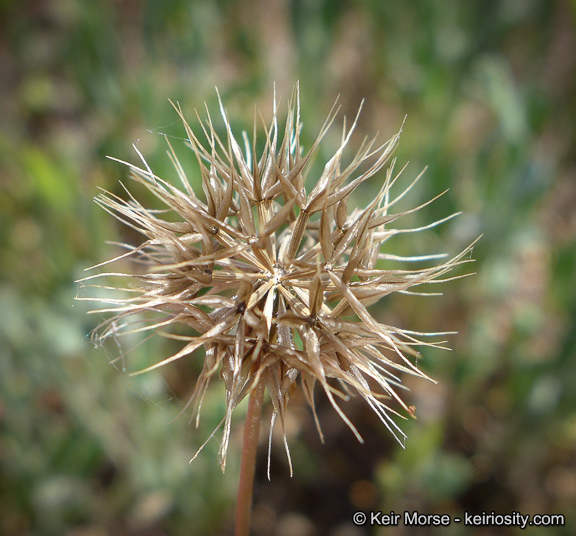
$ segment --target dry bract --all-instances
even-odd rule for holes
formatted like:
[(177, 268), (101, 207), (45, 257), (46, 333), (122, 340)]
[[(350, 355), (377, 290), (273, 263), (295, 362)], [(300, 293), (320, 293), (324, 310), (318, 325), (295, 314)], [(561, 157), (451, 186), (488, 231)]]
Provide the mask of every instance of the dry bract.
[[(421, 339), (435, 334), (419, 333), (385, 325), (375, 320), (366, 307), (393, 292), (409, 293), (410, 287), (447, 280), (441, 277), (466, 260), (470, 247), (452, 259), (433, 266), (410, 270), (381, 268), (382, 260), (426, 261), (442, 259), (444, 255), (403, 258), (384, 253), (382, 247), (393, 235), (427, 229), (450, 218), (416, 229), (396, 229), (389, 226), (408, 212), (392, 212), (393, 206), (416, 181), (395, 198), (390, 193), (396, 181), (393, 162), (382, 173), (382, 187), (367, 208), (349, 211), (347, 204), (352, 191), (387, 165), (399, 140), (399, 134), (380, 146), (373, 140), (364, 142), (347, 165), (341, 160), (355, 126), (343, 128), (341, 145), (308, 190), (305, 186), (311, 159), (338, 112), (333, 108), (312, 147), (306, 152), (300, 144), (301, 125), (298, 87), (292, 96), (283, 132), (278, 125), (276, 101), (271, 125), (265, 129), (265, 146), (261, 154), (256, 154), (256, 123), (251, 141), (245, 132), (241, 144), (233, 134), (222, 103), (219, 108), (228, 134), (222, 140), (216, 133), (210, 116), (201, 124), (205, 142), (189, 127), (179, 106), (174, 106), (184, 123), (190, 146), (197, 158), (205, 200), (198, 198), (171, 146), (169, 151), (183, 187), (179, 189), (154, 174), (144, 160), (144, 169), (128, 163), (133, 179), (148, 188), (177, 218), (163, 219), (164, 212), (147, 210), (129, 193), (127, 200), (105, 191), (96, 198), (98, 204), (147, 238), (139, 247), (123, 244), (127, 251), (109, 262), (129, 256), (148, 267), (144, 275), (114, 274), (139, 281), (137, 287), (118, 288), (128, 294), (124, 299), (90, 298), (112, 306), (102, 310), (114, 314), (95, 331), (98, 339), (138, 332), (158, 333), (183, 341), (181, 350), (134, 374), (144, 373), (185, 357), (203, 345), (206, 354), (192, 401), (197, 420), (210, 381), (222, 376), (226, 387), (226, 408), (220, 454), (224, 470), (233, 410), (262, 381), (272, 401), (272, 428), (277, 420), (283, 429), (287, 403), (298, 381), (312, 409), (320, 435), (321, 430), (314, 408), (314, 386), (318, 382), (332, 405), (360, 441), (360, 435), (338, 404), (353, 390), (360, 394), (401, 444), (405, 436), (390, 415), (398, 415), (389, 405), (392, 400), (408, 414), (412, 413), (396, 392), (401, 386), (401, 372), (427, 378), (416, 365), (417, 346), (442, 344)], [(170, 331), (175, 324), (187, 326), (188, 335), (176, 334)], [(108, 276), (103, 273), (82, 280)]]

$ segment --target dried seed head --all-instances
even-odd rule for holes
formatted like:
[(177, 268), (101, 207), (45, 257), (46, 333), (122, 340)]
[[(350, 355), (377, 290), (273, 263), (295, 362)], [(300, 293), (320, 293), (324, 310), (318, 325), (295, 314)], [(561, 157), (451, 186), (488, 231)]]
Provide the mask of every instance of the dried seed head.
[[(278, 125), (276, 101), (271, 125), (265, 129), (265, 146), (261, 155), (256, 154), (256, 125), (252, 142), (243, 134), (244, 150), (234, 135), (220, 100), (220, 110), (227, 134), (224, 140), (216, 134), (210, 114), (201, 125), (206, 142), (202, 143), (175, 104), (198, 162), (205, 202), (197, 197), (171, 146), (170, 153), (184, 189), (177, 188), (154, 174), (144, 160), (144, 169), (128, 163), (133, 179), (149, 189), (177, 218), (163, 219), (164, 212), (148, 210), (130, 195), (127, 200), (105, 191), (95, 199), (99, 205), (147, 238), (139, 247), (123, 244), (127, 252), (107, 262), (129, 257), (148, 267), (145, 275), (113, 274), (139, 281), (136, 288), (117, 288), (128, 293), (126, 299), (89, 298), (112, 306), (102, 310), (114, 314), (94, 332), (98, 339), (142, 332), (159, 333), (183, 341), (181, 350), (134, 374), (147, 372), (187, 356), (200, 347), (205, 347), (205, 361), (192, 398), (197, 420), (210, 382), (221, 375), (226, 385), (226, 413), (219, 459), (224, 470), (233, 410), (262, 381), (272, 401), (271, 430), (278, 419), (283, 430), (288, 401), (298, 379), (312, 409), (321, 438), (322, 434), (314, 408), (313, 389), (318, 382), (331, 404), (359, 440), (363, 439), (337, 403), (351, 390), (360, 394), (401, 444), (405, 437), (390, 415), (399, 415), (389, 405), (391, 400), (408, 414), (413, 414), (398, 395), (401, 372), (428, 378), (414, 363), (417, 346), (438, 346), (442, 343), (421, 339), (435, 334), (421, 333), (384, 325), (375, 320), (366, 307), (393, 292), (409, 293), (410, 287), (447, 280), (442, 276), (465, 261), (471, 246), (452, 259), (430, 267), (408, 270), (381, 268), (381, 260), (428, 261), (445, 255), (402, 258), (382, 252), (382, 246), (391, 236), (430, 228), (454, 216), (414, 229), (393, 229), (390, 224), (421, 207), (403, 212), (390, 211), (405, 192), (393, 198), (391, 190), (399, 175), (393, 175), (394, 161), (383, 174), (383, 183), (374, 200), (365, 209), (348, 211), (349, 194), (388, 164), (400, 134), (379, 146), (375, 139), (363, 143), (348, 165), (341, 160), (357, 122), (343, 129), (341, 145), (308, 192), (305, 185), (311, 158), (339, 111), (334, 106), (308, 153), (300, 144), (301, 127), (298, 85), (291, 98), (283, 133)], [(189, 332), (185, 335), (170, 332), (174, 325), (184, 325)], [(105, 272), (82, 280), (110, 275)], [(346, 393), (335, 386), (334, 378)]]

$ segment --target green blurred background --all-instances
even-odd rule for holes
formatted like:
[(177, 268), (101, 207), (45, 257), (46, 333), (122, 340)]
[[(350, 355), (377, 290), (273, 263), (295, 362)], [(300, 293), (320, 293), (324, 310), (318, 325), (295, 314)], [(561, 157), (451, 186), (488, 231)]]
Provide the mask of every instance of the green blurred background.
[[(272, 448), (272, 481), (266, 479), (266, 444), (262, 444), (255, 495), (254, 535), (313, 536), (521, 534), (514, 528), (357, 528), (350, 521), (355, 510), (461, 514), (482, 512), (566, 515), (566, 527), (532, 528), (528, 534), (576, 534), (576, 157), (576, 2), (565, 0), (470, 0), (465, 2), (422, 0), (254, 0), (86, 1), (1, 0), (0, 15), (0, 534), (7, 536), (228, 535), (231, 530), (242, 427), (241, 409), (233, 433), (227, 473), (220, 474), (216, 438), (193, 464), (187, 463), (224, 414), (224, 395), (219, 385), (209, 393), (199, 431), (178, 415), (192, 390), (200, 356), (159, 373), (132, 378), (110, 364), (117, 348), (93, 348), (88, 335), (100, 319), (86, 314), (88, 304), (74, 300), (84, 268), (113, 256), (116, 249), (105, 240), (136, 239), (91, 201), (100, 186), (118, 193), (127, 170), (105, 155), (138, 162), (134, 142), (158, 175), (174, 178), (162, 133), (169, 135), (194, 178), (196, 171), (181, 139), (184, 132), (168, 100), (179, 101), (193, 124), (195, 107), (203, 117), (204, 100), (215, 111), (217, 85), (236, 128), (250, 128), (255, 103), (269, 120), (274, 80), (284, 106), (294, 83), (300, 79), (305, 140), (309, 145), (339, 93), (343, 114), (352, 119), (362, 98), (366, 99), (355, 143), (379, 130), (382, 141), (396, 132), (408, 115), (397, 156), (401, 165), (410, 159), (405, 184), (427, 164), (427, 173), (405, 202), (408, 208), (448, 188), (446, 196), (401, 225), (424, 224), (462, 209), (464, 215), (422, 236), (403, 235), (393, 243), (395, 253), (458, 252), (480, 234), (484, 236), (473, 252), (476, 276), (443, 285), (444, 298), (395, 297), (376, 306), (377, 318), (415, 330), (459, 330), (450, 340), (454, 352), (425, 351), (422, 367), (440, 383), (410, 382), (409, 403), (416, 405), (418, 420), (404, 424), (409, 436), (405, 451), (396, 446), (369, 408), (353, 399), (344, 407), (367, 440), (362, 447), (319, 395), (318, 403), (327, 443), (320, 444), (309, 410), (297, 396), (287, 424), (296, 474), (290, 479), (280, 440)], [(166, 355), (168, 349), (154, 339), (130, 355), (129, 362)], [(336, 129), (317, 159), (327, 158), (339, 139)], [(375, 179), (355, 198), (362, 205), (378, 185)]]

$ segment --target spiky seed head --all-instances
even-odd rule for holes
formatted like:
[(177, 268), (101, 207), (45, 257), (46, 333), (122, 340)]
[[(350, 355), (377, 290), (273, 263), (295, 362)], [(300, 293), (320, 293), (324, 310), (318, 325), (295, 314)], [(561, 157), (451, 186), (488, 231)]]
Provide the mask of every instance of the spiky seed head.
[[(221, 467), (225, 468), (233, 410), (262, 381), (272, 401), (271, 431), (277, 420), (284, 433), (286, 407), (298, 381), (312, 410), (321, 438), (322, 433), (314, 407), (314, 385), (319, 384), (333, 407), (361, 442), (362, 438), (337, 401), (355, 391), (363, 398), (402, 445), (405, 436), (390, 415), (400, 415), (390, 406), (391, 401), (406, 413), (413, 414), (398, 395), (402, 372), (429, 379), (415, 364), (418, 346), (441, 346), (425, 337), (432, 335), (385, 325), (374, 319), (367, 307), (392, 292), (409, 293), (412, 287), (447, 280), (441, 277), (466, 260), (470, 247), (453, 258), (430, 267), (407, 270), (382, 268), (382, 260), (423, 261), (442, 259), (445, 255), (401, 258), (385, 252), (383, 246), (393, 235), (429, 229), (454, 215), (421, 228), (397, 229), (390, 224), (425, 205), (401, 213), (390, 210), (418, 178), (394, 198), (391, 191), (398, 178), (391, 158), (401, 133), (380, 145), (374, 139), (364, 142), (347, 165), (341, 158), (350, 141), (358, 116), (348, 130), (344, 125), (340, 146), (318, 177), (310, 178), (311, 159), (339, 111), (335, 104), (309, 151), (302, 148), (299, 91), (296, 85), (290, 101), (283, 131), (278, 123), (276, 98), (270, 125), (264, 129), (265, 145), (260, 155), (256, 153), (256, 120), (251, 143), (243, 132), (243, 148), (233, 132), (220, 98), (220, 111), (226, 130), (226, 138), (218, 137), (207, 109), (207, 120), (198, 119), (205, 141), (201, 141), (184, 117), (180, 105), (175, 105), (198, 163), (204, 198), (199, 198), (168, 141), (170, 155), (183, 187), (179, 188), (154, 174), (142, 156), (143, 168), (126, 162), (133, 180), (143, 185), (168, 208), (163, 212), (149, 210), (130, 194), (127, 200), (106, 191), (97, 196), (96, 203), (146, 238), (140, 245), (121, 244), (128, 251), (97, 267), (129, 256), (147, 267), (146, 274), (113, 273), (138, 282), (136, 288), (125, 286), (126, 298), (86, 298), (111, 305), (93, 312), (113, 313), (94, 333), (97, 340), (144, 332), (159, 333), (183, 341), (181, 350), (134, 374), (146, 373), (180, 359), (204, 347), (205, 357), (192, 399), (196, 423), (210, 382), (221, 376), (226, 387), (226, 408), (220, 452)], [(366, 208), (349, 210), (350, 195), (363, 182), (384, 170), (378, 193)], [(174, 325), (184, 325), (188, 331), (186, 335), (170, 333)], [(86, 281), (112, 274), (102, 273), (81, 280)]]

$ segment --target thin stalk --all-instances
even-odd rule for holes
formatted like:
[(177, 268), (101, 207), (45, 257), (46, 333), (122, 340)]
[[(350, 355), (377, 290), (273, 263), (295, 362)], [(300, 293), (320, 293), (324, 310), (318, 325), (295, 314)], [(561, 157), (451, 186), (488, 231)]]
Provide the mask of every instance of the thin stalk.
[(242, 456), (236, 510), (235, 536), (249, 536), (252, 510), (254, 478), (261, 416), (262, 412), (264, 389), (264, 382), (259, 381), (250, 395), (248, 409), (245, 423)]

